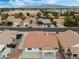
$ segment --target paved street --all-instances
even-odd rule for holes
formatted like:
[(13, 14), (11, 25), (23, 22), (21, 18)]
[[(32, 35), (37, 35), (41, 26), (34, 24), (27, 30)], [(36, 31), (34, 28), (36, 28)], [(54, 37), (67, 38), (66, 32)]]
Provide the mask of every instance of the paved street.
[(10, 30), (23, 31), (60, 31), (60, 32), (68, 30), (79, 31), (79, 28), (32, 28), (20, 27), (0, 27), (0, 31), (1, 29), (2, 31), (7, 29)]

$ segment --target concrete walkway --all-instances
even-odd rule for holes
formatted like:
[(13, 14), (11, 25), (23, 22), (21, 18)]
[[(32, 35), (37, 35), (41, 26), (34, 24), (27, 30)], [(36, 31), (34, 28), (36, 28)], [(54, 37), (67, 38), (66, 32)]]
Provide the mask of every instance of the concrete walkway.
[(53, 56), (53, 53), (49, 54), (45, 54), (43, 59), (56, 59), (56, 56)]
[(23, 38), (22, 38), (20, 43), (18, 47), (18, 49), (24, 49), (24, 41), (26, 37), (28, 34), (28, 32), (25, 32)]

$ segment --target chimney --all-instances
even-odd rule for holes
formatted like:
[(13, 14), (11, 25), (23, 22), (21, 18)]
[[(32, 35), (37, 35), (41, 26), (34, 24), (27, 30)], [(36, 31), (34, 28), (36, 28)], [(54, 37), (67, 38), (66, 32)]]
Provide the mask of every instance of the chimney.
[(46, 33), (47, 36), (50, 34)]

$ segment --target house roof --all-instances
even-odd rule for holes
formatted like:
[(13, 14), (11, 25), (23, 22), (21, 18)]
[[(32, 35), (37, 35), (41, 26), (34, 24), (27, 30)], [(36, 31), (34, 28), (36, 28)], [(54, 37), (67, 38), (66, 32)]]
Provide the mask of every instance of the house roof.
[(43, 19), (41, 18), (37, 21), (42, 21), (44, 23), (51, 23), (50, 19)]
[(43, 32), (39, 31), (35, 31), (31, 32), (27, 35), (29, 36), (26, 36), (24, 43), (24, 47), (27, 48), (42, 48), (47, 47), (58, 48), (59, 47), (58, 44), (56, 36), (52, 35), (48, 36), (50, 35), (45, 35)]
[(11, 39), (11, 38), (15, 36), (16, 32), (17, 31), (9, 31), (5, 30), (5, 31), (0, 32), (0, 44), (2, 45), (6, 45)]
[(11, 17), (8, 17), (7, 21), (10, 21), (16, 23), (21, 23), (22, 21), (22, 19), (18, 18), (18, 19), (13, 16), (9, 16)]
[(64, 22), (64, 18), (57, 18), (59, 19), (54, 19), (52, 20), (57, 22), (57, 24), (63, 24)]
[(71, 53), (75, 54), (79, 54), (79, 47), (74, 47), (70, 48)]
[(64, 48), (68, 48), (73, 46), (79, 43), (79, 37), (78, 33), (77, 33), (73, 31), (69, 30), (58, 34), (58, 38), (61, 44)]

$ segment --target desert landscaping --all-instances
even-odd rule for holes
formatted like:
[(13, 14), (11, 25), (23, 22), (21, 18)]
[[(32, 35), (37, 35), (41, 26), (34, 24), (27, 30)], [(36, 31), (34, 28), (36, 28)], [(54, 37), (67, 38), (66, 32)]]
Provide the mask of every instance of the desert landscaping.
[(19, 27), (77, 27), (79, 22), (78, 19), (79, 12), (74, 10), (73, 11), (71, 10), (64, 10), (62, 11), (58, 9), (53, 10), (52, 8), (52, 10), (44, 9), (45, 10), (41, 9), (43, 10), (39, 9), (29, 9), (21, 10), (17, 9), (13, 10), (8, 10), (8, 11), (4, 9), (0, 9), (4, 11), (1, 11), (0, 18), (0, 26), (4, 26)]

